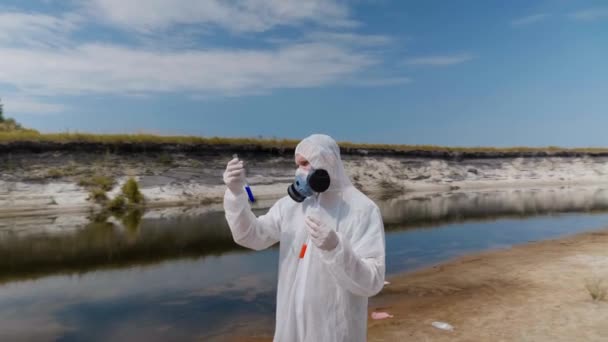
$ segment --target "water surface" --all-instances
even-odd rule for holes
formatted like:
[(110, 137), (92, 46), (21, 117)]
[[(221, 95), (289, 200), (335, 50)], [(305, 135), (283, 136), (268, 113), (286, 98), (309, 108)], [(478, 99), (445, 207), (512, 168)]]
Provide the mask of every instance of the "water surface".
[[(256, 335), (271, 336), (274, 325), (275, 290), (277, 274), (278, 247), (256, 253), (240, 248), (233, 243), (222, 213), (201, 208), (184, 208), (177, 211), (156, 211), (94, 222), (85, 216), (40, 217), (23, 219), (0, 219), (0, 340), (116, 341), (219, 340), (231, 336)], [(379, 202), (386, 225), (387, 271), (389, 275), (413, 270), (469, 253), (558, 237), (608, 226), (608, 193), (600, 188), (517, 191), (500, 191), (419, 195), (404, 195), (399, 198)]]

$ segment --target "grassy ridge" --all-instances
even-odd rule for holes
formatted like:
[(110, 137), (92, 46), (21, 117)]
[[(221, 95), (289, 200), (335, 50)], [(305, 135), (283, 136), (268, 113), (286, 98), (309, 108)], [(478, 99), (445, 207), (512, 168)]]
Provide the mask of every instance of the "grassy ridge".
[(23, 132), (15, 131), (13, 132), (0, 132), (0, 143), (23, 142), (42, 142), (65, 143), (79, 142), (82, 143), (105, 143), (109, 144), (132, 143), (184, 144), (203, 144), (218, 145), (222, 144), (235, 145), (251, 144), (272, 147), (276, 146), (283, 147), (291, 147), (297, 145), (297, 141), (288, 140), (240, 138), (227, 138), (213, 137), (209, 138), (192, 136), (165, 136), (149, 134), (100, 134), (78, 133), (57, 133), (41, 134), (33, 132)]
[[(185, 136), (166, 136), (150, 134), (100, 134), (78, 133), (57, 133), (41, 134), (34, 131), (13, 131), (11, 132), (0, 132), (0, 144), (6, 144), (24, 142), (57, 143), (92, 143), (113, 145), (118, 144), (136, 144), (140, 143), (157, 144), (196, 145), (200, 144), (207, 145), (227, 145), (240, 146), (247, 145), (268, 148), (294, 148), (300, 140), (279, 139), (233, 138)], [(513, 153), (540, 152), (556, 153), (561, 152), (590, 153), (608, 153), (608, 148), (591, 147), (587, 148), (564, 148), (555, 146), (541, 147), (525, 147), (521, 146), (500, 148), (496, 147), (453, 147), (430, 145), (402, 145), (380, 144), (370, 144), (347, 142), (338, 142), (342, 148), (376, 150), (413, 151), (432, 151), (486, 153), (497, 152)]]

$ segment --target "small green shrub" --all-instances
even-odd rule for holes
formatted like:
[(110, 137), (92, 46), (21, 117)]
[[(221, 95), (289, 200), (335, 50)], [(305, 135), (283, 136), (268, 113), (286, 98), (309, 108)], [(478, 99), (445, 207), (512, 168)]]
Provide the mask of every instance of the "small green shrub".
[(122, 187), (122, 193), (127, 200), (128, 200), (129, 204), (142, 204), (144, 199), (142, 194), (139, 189), (139, 185), (135, 179), (131, 177)]

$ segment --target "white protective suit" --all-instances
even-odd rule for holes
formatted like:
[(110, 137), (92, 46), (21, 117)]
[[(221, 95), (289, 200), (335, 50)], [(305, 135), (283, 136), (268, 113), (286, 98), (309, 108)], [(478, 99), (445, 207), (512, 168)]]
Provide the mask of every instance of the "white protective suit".
[[(368, 298), (378, 293), (384, 285), (385, 269), (385, 243), (383, 223), (379, 209), (372, 201), (353, 186), (344, 170), (338, 145), (331, 137), (324, 135), (312, 135), (299, 143), (294, 152), (307, 159), (313, 168), (327, 170), (330, 175), (331, 185), (327, 191), (297, 203), (288, 196), (277, 201), (264, 216), (257, 217), (251, 212), (246, 193), (235, 195), (228, 189), (225, 194), (224, 203), (226, 218), (235, 241), (242, 246), (256, 250), (261, 250), (280, 242), (280, 253), (277, 295), (275, 342), (351, 342), (366, 341), (367, 333)], [(329, 251), (321, 250), (311, 243), (305, 224), (305, 215), (317, 215), (319, 220), (336, 231), (339, 239), (336, 247)], [(304, 259), (299, 258), (301, 247), (306, 242), (308, 247)]]

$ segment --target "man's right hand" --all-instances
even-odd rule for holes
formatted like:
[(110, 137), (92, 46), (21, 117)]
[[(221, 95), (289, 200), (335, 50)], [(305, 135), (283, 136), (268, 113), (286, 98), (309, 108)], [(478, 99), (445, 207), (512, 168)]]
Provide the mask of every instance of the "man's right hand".
[(244, 192), (244, 187), (246, 183), (244, 171), (244, 163), (237, 158), (234, 158), (228, 163), (225, 171), (223, 175), (223, 179), (228, 188), (233, 194), (237, 195)]

